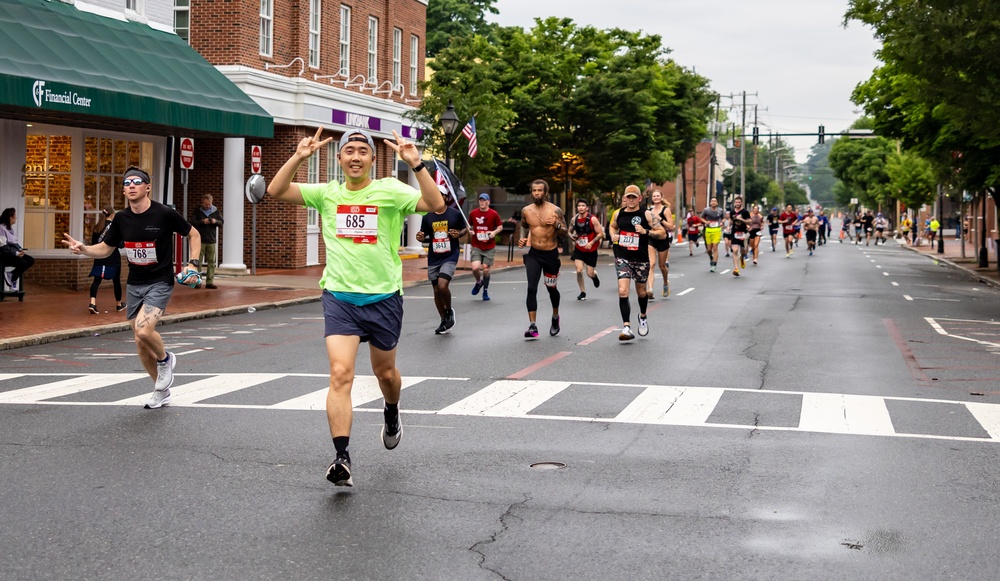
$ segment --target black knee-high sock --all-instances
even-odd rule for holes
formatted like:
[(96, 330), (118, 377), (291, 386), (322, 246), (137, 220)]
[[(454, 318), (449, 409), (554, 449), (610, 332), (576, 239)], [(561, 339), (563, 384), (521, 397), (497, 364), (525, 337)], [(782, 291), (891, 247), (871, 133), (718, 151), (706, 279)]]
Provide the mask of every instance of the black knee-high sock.
[(490, 283), (490, 275), (485, 275), (483, 278), (483, 288), (488, 288)]
[(627, 297), (619, 297), (619, 304), (623, 322), (630, 322), (630, 312), (631, 314), (629, 298)]
[(648, 300), (648, 295), (646, 296), (639, 296), (638, 300), (641, 316), (645, 316), (647, 310)]

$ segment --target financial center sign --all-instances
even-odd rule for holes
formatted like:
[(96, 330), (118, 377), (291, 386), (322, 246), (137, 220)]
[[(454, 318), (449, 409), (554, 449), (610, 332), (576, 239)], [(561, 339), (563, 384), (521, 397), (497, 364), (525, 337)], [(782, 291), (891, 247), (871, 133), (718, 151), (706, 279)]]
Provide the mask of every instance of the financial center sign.
[(92, 99), (82, 95), (71, 89), (57, 88), (57, 84), (51, 84), (49, 88), (46, 81), (37, 80), (33, 83), (32, 90), (32, 96), (35, 106), (41, 108), (50, 103), (63, 105), (67, 105), (89, 109), (91, 107)]

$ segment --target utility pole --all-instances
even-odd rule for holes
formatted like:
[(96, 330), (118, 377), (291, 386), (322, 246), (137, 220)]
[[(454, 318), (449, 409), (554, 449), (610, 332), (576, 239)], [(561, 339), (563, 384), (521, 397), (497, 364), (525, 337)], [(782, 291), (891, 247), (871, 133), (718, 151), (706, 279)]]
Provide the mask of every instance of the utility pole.
[(740, 195), (745, 199), (745, 141), (746, 107), (746, 91), (743, 91), (742, 96), (742, 109), (741, 113), (742, 117), (741, 126), (741, 138), (740, 142), (741, 154), (741, 172)]
[[(753, 168), (756, 173), (758, 166), (758, 151), (757, 144), (753, 144)], [(758, 107), (756, 104), (754, 107), (754, 127), (758, 127), (758, 117), (757, 113)]]
[(711, 146), (710, 164), (709, 196), (715, 191), (715, 187), (716, 179), (715, 175), (717, 162), (716, 155), (716, 146), (718, 134), (719, 114), (721, 95), (717, 95), (716, 106), (715, 122), (713, 126), (713, 136)]

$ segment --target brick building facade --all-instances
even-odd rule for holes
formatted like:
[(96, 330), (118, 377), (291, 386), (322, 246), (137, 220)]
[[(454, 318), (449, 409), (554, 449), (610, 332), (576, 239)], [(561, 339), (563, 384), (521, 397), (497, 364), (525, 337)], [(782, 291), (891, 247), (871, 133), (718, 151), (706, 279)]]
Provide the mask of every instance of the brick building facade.
[[(188, 185), (188, 206), (193, 209), (206, 191), (227, 218), (220, 241), (220, 261), (224, 271), (239, 272), (249, 267), (292, 268), (325, 262), (325, 251), (317, 217), (309, 210), (265, 198), (257, 207), (256, 263), (251, 265), (252, 248), (251, 215), (253, 208), (243, 195), (243, 182), (251, 173), (250, 146), (261, 146), (261, 173), (268, 181), (289, 157), (301, 139), (313, 136), (320, 125), (324, 136), (336, 140), (351, 127), (363, 127), (376, 138), (375, 178), (394, 176), (412, 182), (405, 165), (397, 168), (393, 151), (381, 142), (395, 131), (415, 140), (420, 132), (403, 117), (420, 101), (419, 83), (423, 80), (427, 0), (272, 0), (271, 47), (266, 46), (266, 25), (259, 0), (234, 1), (190, 0), (189, 19), (189, 44), (274, 117), (274, 138), (263, 140), (215, 139), (201, 140), (196, 145), (197, 162)], [(325, 182), (340, 178), (333, 147), (318, 151), (312, 170), (304, 163), (294, 179), (300, 182)], [(182, 196), (182, 185), (176, 179), (172, 194), (176, 203)], [(241, 151), (227, 155), (226, 140)], [(369, 67), (374, 50), (374, 71)], [(244, 225), (235, 233), (235, 223)]]

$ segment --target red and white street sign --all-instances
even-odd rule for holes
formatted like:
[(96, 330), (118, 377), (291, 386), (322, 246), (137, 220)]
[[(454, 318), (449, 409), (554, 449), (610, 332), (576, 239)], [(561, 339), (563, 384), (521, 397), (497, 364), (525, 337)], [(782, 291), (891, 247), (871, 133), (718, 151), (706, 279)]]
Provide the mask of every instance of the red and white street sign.
[(182, 169), (189, 170), (193, 169), (194, 165), (194, 142), (192, 138), (182, 137), (180, 141), (179, 151), (180, 155), (180, 164)]
[(251, 145), (251, 170), (253, 174), (261, 174), (261, 157), (262, 153), (260, 145)]

